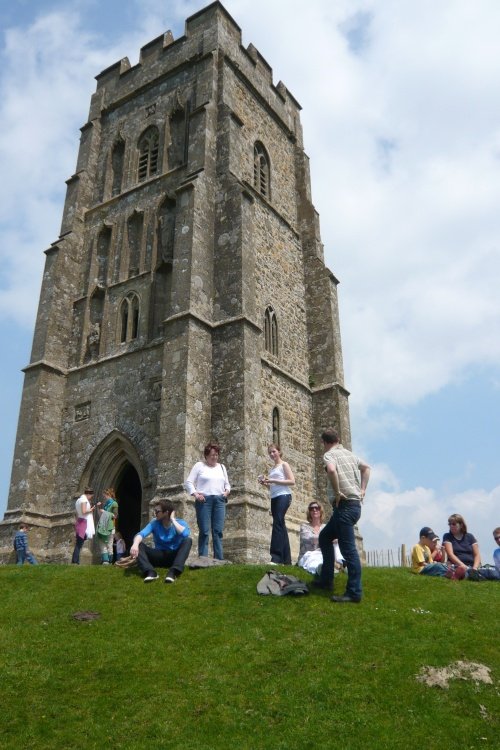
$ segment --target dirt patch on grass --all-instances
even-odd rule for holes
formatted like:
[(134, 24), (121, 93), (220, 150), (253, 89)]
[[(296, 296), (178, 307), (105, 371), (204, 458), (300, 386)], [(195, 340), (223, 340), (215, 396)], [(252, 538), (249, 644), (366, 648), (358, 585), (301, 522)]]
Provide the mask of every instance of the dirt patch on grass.
[(80, 621), (92, 621), (100, 618), (100, 613), (93, 611), (83, 611), (77, 612), (72, 615), (73, 619)]
[(488, 684), (493, 684), (490, 674), (491, 670), (484, 665), (465, 661), (458, 661), (446, 667), (439, 668), (427, 666), (423, 667), (417, 676), (417, 680), (431, 687), (439, 687), (443, 689), (448, 689), (450, 680), (455, 679), (470, 680), (476, 683), (482, 682)]

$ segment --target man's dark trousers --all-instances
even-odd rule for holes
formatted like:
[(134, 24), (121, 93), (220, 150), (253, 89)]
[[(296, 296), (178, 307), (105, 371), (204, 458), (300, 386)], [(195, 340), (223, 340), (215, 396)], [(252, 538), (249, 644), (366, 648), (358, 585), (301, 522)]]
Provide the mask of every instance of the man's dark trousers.
[(331, 518), (319, 535), (319, 545), (322, 551), (323, 563), (320, 578), (320, 584), (326, 588), (332, 587), (334, 575), (334, 557), (333, 540), (337, 538), (341, 554), (347, 563), (348, 578), (345, 595), (355, 600), (360, 600), (362, 595), (361, 572), (361, 563), (356, 545), (354, 528), (361, 515), (361, 504), (358, 498), (349, 498), (341, 500), (338, 507), (334, 506)]
[(139, 543), (138, 559), (138, 566), (142, 573), (145, 574), (153, 571), (155, 567), (169, 568), (171, 572), (178, 576), (182, 573), (192, 545), (192, 541), (191, 537), (185, 537), (181, 544), (176, 550), (163, 550), (150, 547), (143, 542)]

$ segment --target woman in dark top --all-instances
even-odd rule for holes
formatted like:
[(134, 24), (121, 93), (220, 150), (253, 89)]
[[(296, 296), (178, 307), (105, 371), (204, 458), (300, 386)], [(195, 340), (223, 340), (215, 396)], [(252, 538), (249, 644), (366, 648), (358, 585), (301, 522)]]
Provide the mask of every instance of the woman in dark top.
[(458, 514), (453, 514), (448, 518), (448, 523), (450, 531), (443, 536), (443, 543), (448, 557), (448, 561), (458, 567), (476, 570), (480, 567), (481, 562), (478, 544), (476, 539), (472, 534), (467, 532), (467, 526), (463, 517)]

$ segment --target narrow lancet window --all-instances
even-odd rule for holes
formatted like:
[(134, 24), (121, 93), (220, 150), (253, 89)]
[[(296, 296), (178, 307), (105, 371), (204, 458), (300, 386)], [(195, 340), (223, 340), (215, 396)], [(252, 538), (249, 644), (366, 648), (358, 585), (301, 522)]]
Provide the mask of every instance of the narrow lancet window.
[(139, 334), (140, 308), (140, 304), (138, 295), (131, 291), (123, 300), (120, 307), (120, 343), (125, 343), (137, 339)]
[(280, 434), (280, 417), (278, 407), (274, 407), (272, 414), (272, 442), (276, 445), (281, 445)]
[(278, 327), (276, 314), (272, 306), (267, 306), (265, 313), (264, 325), (265, 341), (265, 349), (274, 356), (278, 357)]
[(158, 173), (159, 161), (159, 133), (157, 127), (153, 126), (145, 131), (139, 140), (138, 144), (139, 154), (138, 180), (142, 181)]
[(270, 167), (269, 158), (264, 147), (261, 142), (256, 142), (254, 148), (254, 187), (261, 195), (270, 200)]

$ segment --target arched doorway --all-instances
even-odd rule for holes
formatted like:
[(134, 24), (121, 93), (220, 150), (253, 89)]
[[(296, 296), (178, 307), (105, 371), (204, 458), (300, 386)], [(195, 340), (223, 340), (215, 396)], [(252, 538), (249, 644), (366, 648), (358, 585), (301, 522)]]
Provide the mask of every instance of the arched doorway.
[(103, 490), (108, 487), (114, 487), (119, 506), (117, 524), (117, 529), (122, 534), (128, 551), (134, 536), (141, 529), (141, 515), (143, 495), (142, 489), (146, 480), (142, 473), (142, 464), (136, 449), (129, 439), (121, 432), (114, 430), (101, 442), (92, 455), (81, 480), (82, 486), (88, 485), (93, 487), (99, 499)]
[(117, 529), (122, 535), (128, 551), (130, 547), (134, 536), (141, 528), (141, 512), (142, 490), (140, 479), (136, 470), (132, 464), (127, 462), (120, 472), (116, 480), (116, 495), (119, 502), (119, 515), (117, 521)]

